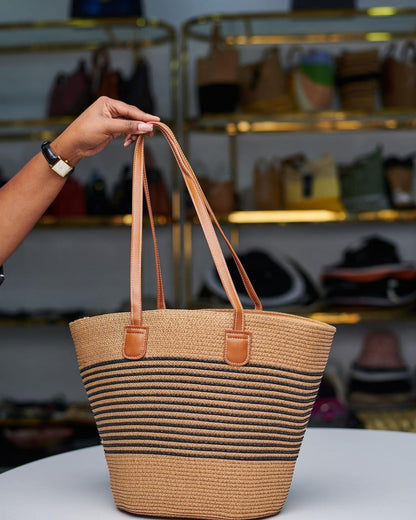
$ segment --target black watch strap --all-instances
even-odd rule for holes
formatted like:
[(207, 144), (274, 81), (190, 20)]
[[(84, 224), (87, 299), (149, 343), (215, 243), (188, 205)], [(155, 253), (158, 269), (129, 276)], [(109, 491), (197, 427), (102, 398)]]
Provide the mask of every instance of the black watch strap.
[(51, 141), (44, 141), (41, 146), (41, 150), (44, 157), (48, 163), (51, 169), (61, 177), (64, 178), (72, 172), (74, 168), (65, 160), (55, 153), (50, 146)]
[(41, 149), (44, 156), (47, 161), (51, 166), (55, 164), (59, 159), (59, 156), (54, 152), (50, 146), (51, 142), (52, 141), (44, 141), (41, 146)]

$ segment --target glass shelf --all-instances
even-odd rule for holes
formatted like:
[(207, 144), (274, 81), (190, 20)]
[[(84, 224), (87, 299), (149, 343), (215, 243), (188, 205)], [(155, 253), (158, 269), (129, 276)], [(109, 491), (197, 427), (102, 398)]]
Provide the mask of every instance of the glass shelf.
[[(226, 215), (218, 215), (217, 217), (220, 222), (224, 224), (236, 224), (240, 225), (261, 224), (317, 223), (366, 222), (416, 222), (416, 209), (400, 210), (388, 209), (377, 211), (354, 213), (348, 213), (344, 211), (333, 211), (322, 209), (316, 210), (292, 210), (248, 211), (236, 211)], [(200, 223), (195, 216), (189, 223), (196, 224)]]
[[(416, 314), (415, 309), (411, 307), (389, 308), (356, 308), (352, 307), (346, 308), (326, 308), (316, 304), (314, 310), (298, 307), (279, 309), (264, 309), (267, 311), (273, 311), (296, 315), (313, 319), (335, 325), (340, 324), (356, 324), (362, 322), (373, 322), (377, 321), (384, 322), (403, 322), (416, 321)], [(212, 303), (206, 300), (195, 300), (188, 307), (192, 309), (209, 308), (231, 308), (229, 305), (220, 303)]]
[(170, 25), (157, 20), (140, 18), (108, 18), (104, 19), (75, 19), (63, 21), (49, 21), (14, 23), (0, 23), (0, 53), (55, 52), (68, 51), (91, 50), (107, 44), (113, 48), (123, 48), (130, 49), (135, 48), (148, 47), (174, 41), (175, 37), (175, 30)]
[[(75, 118), (68, 116), (63, 117), (51, 118), (0, 120), (0, 141), (34, 140), (39, 141), (48, 140), (52, 140), (62, 132)], [(169, 127), (174, 128), (174, 121), (170, 120), (163, 120)]]
[[(78, 217), (66, 218), (50, 216), (43, 216), (38, 223), (36, 227), (41, 228), (66, 228), (111, 227), (130, 227), (132, 222), (132, 214), (127, 214), (125, 215), (93, 216)], [(154, 221), (155, 225), (160, 226), (170, 225), (174, 223), (173, 220), (161, 215), (154, 215)], [(144, 221), (144, 225), (150, 225), (149, 219), (145, 216)]]
[(194, 18), (188, 21), (183, 28), (185, 38), (208, 42), (211, 36), (214, 25), (219, 25), (221, 33), (228, 44), (242, 45), (261, 45), (307, 43), (331, 43), (362, 40), (373, 42), (388, 41), (394, 39), (407, 39), (416, 37), (416, 8), (402, 8), (382, 7), (363, 10), (347, 10), (339, 9), (286, 12), (227, 14), (216, 14)]
[(195, 131), (211, 133), (224, 133), (231, 135), (253, 133), (282, 132), (328, 132), (376, 130), (407, 130), (416, 128), (416, 111), (408, 110), (399, 111), (384, 110), (366, 113), (362, 112), (327, 111), (323, 112), (307, 113), (298, 112), (267, 115), (238, 113), (232, 114), (207, 115), (199, 118), (185, 120), (186, 129)]

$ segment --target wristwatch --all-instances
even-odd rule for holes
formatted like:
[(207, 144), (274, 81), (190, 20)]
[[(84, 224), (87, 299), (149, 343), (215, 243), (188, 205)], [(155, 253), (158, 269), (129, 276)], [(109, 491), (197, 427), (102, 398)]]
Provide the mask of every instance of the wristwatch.
[(75, 169), (70, 164), (54, 152), (50, 146), (51, 141), (46, 141), (42, 143), (41, 148), (42, 153), (52, 170), (56, 173), (61, 177), (64, 178), (71, 173)]

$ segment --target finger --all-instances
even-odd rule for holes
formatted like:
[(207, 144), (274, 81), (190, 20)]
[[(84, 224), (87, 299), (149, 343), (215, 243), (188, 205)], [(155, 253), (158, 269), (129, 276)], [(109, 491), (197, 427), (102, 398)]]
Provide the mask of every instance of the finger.
[(149, 114), (132, 105), (129, 105), (121, 101), (107, 98), (106, 103), (111, 111), (115, 117), (122, 117), (133, 120), (135, 119), (140, 120), (145, 122), (156, 121), (160, 121), (160, 117), (150, 114)]
[(142, 121), (135, 121), (119, 119), (114, 119), (106, 121), (106, 130), (114, 137), (122, 135), (128, 136), (130, 134), (137, 135), (144, 134), (148, 134), (153, 132), (153, 125)]
[[(137, 140), (137, 135), (135, 135), (129, 134), (126, 138), (124, 142), (124, 147), (128, 147), (129, 146), (134, 142)], [(148, 135), (153, 135), (151, 134), (150, 134)]]

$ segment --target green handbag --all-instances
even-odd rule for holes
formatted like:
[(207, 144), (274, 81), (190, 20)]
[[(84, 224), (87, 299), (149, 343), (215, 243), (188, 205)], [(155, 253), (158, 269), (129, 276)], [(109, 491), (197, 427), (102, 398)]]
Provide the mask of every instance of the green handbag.
[(374, 151), (367, 155), (359, 158), (350, 165), (341, 165), (339, 169), (342, 199), (347, 210), (353, 212), (372, 211), (376, 211), (389, 208), (389, 203), (387, 195), (383, 170), (382, 147), (377, 147)]

